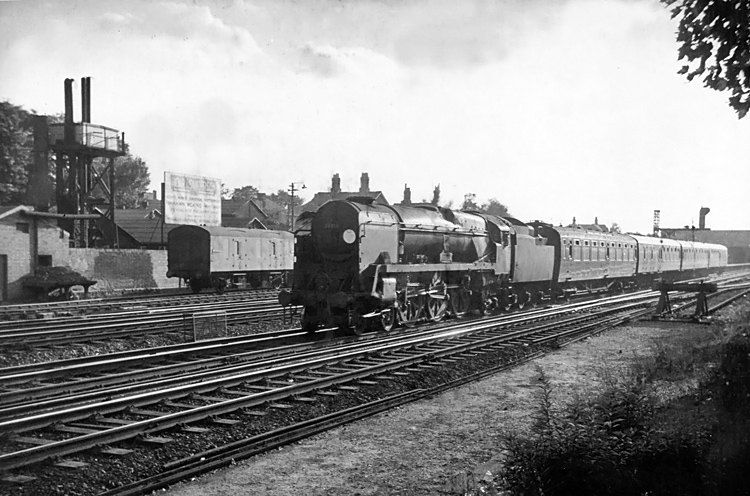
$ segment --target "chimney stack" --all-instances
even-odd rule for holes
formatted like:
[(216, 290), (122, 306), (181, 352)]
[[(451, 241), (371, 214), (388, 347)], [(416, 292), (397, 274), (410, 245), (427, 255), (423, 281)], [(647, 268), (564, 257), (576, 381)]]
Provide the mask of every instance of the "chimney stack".
[(331, 191), (332, 195), (336, 195), (341, 192), (340, 183), (340, 178), (338, 173), (335, 173), (332, 178), (332, 182)]
[(705, 219), (706, 215), (710, 212), (710, 208), (706, 207), (702, 207), (700, 210), (699, 215), (699, 229), (705, 229)]
[(402, 204), (407, 205), (411, 205), (411, 191), (409, 187), (405, 184), (405, 186), (403, 194), (403, 199)]
[(91, 123), (91, 102), (90, 77), (82, 77), (81, 82), (82, 106), (81, 121), (85, 123)]
[(370, 190), (369, 189), (369, 177), (368, 173), (364, 172), (361, 176), (361, 184), (359, 192), (361, 194), (369, 194)]

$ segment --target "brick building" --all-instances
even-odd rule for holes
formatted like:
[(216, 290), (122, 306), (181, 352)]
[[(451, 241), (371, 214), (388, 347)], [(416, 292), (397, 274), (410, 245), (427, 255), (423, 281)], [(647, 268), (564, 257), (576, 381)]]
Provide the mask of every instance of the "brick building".
[(341, 188), (339, 173), (333, 174), (330, 192), (317, 192), (310, 201), (302, 205), (299, 210), (300, 215), (302, 212), (315, 211), (325, 203), (331, 200), (346, 199), (350, 197), (363, 196), (372, 198), (379, 203), (387, 205), (389, 204), (382, 191), (371, 191), (369, 185), (369, 176), (366, 172), (361, 175), (359, 191), (342, 191)]
[(57, 220), (33, 217), (34, 207), (22, 206), (0, 207), (0, 302), (25, 298), (31, 295), (23, 286), (23, 277), (29, 274), (33, 274), (37, 267), (67, 266), (69, 258), (69, 234), (57, 226)]

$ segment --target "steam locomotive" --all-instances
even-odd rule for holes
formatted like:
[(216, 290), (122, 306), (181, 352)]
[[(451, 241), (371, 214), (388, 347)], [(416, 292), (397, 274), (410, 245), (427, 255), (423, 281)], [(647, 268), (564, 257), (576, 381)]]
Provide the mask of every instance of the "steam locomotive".
[(541, 222), (525, 223), (513, 218), (425, 205), (381, 205), (366, 197), (351, 197), (346, 200), (328, 201), (317, 212), (302, 214), (295, 227), (295, 252), (294, 281), (291, 291), (282, 291), (278, 297), (282, 305), (302, 305), (302, 328), (313, 333), (320, 325), (339, 326), (359, 335), (369, 329), (387, 331), (397, 324), (409, 325), (421, 320), (439, 321), (448, 315), (459, 316), (473, 309), (486, 313), (537, 304), (543, 301), (566, 299), (577, 292), (620, 291), (650, 284), (656, 279), (668, 281), (701, 275), (727, 266), (727, 250), (725, 246), (585, 230), (575, 227), (555, 227)]

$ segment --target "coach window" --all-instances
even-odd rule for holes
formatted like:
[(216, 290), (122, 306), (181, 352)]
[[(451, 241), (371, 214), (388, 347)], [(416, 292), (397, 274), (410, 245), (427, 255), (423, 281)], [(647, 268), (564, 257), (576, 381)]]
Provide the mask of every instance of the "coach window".
[(566, 242), (568, 245), (568, 259), (571, 260), (573, 259), (573, 246), (570, 240), (566, 240)]
[(608, 243), (606, 250), (606, 259), (609, 260), (610, 258), (610, 247)]

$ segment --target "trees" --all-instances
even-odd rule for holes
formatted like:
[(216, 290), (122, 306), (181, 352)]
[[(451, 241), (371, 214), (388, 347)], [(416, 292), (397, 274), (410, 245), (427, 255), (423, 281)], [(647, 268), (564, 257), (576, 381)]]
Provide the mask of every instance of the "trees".
[(139, 200), (148, 190), (150, 179), (150, 175), (147, 164), (142, 158), (128, 154), (125, 156), (115, 158), (114, 185), (114, 198), (116, 208), (137, 208)]
[(685, 74), (688, 80), (692, 81), (695, 77), (705, 74), (703, 80), (705, 86), (720, 91), (730, 90), (729, 104), (738, 114), (738, 118), (743, 118), (750, 109), (750, 30), (747, 26), (750, 22), (750, 1), (746, 0), (725, 1), (705, 0), (660, 0), (672, 8), (672, 18), (681, 17), (676, 40), (680, 43), (678, 60), (687, 59), (688, 63), (681, 68), (678, 74)]
[[(33, 134), (33, 119), (35, 115), (34, 111), (29, 111), (3, 100), (0, 104), (0, 204), (4, 205), (24, 203), (30, 186), (29, 181), (34, 159), (33, 152), (34, 139)], [(114, 187), (115, 193), (115, 203), (118, 208), (137, 208), (139, 197), (146, 192), (150, 182), (150, 176), (146, 162), (142, 158), (129, 154), (115, 159)], [(49, 123), (62, 121), (62, 115), (48, 116)], [(50, 157), (50, 174), (54, 176), (54, 162)], [(94, 188), (93, 195), (103, 196), (103, 192)], [(96, 161), (102, 161), (97, 157)]]
[(31, 119), (32, 114), (21, 107), (14, 105), (7, 101), (1, 101), (0, 106), (0, 204), (5, 205), (22, 203), (26, 195), (28, 184), (28, 173), (33, 161), (33, 135)]
[(483, 204), (480, 208), (483, 212), (494, 215), (502, 217), (509, 216), (510, 214), (507, 207), (496, 199), (492, 197), (487, 203)]
[(240, 188), (235, 188), (232, 193), (231, 198), (237, 200), (243, 199), (246, 200), (257, 200), (258, 196), (259, 190), (252, 186), (248, 185)]
[(493, 198), (480, 205), (476, 203), (476, 195), (472, 193), (467, 193), (464, 197), (464, 201), (461, 208), (463, 210), (467, 210), (476, 211), (502, 217), (510, 216), (509, 210), (504, 204), (500, 203), (497, 199)]

